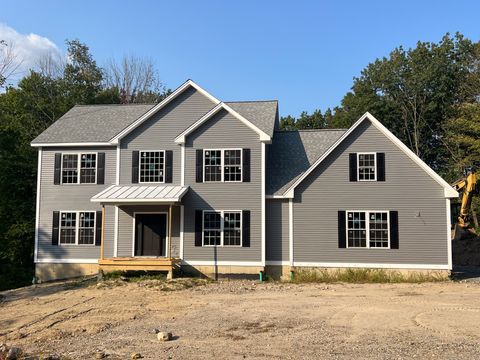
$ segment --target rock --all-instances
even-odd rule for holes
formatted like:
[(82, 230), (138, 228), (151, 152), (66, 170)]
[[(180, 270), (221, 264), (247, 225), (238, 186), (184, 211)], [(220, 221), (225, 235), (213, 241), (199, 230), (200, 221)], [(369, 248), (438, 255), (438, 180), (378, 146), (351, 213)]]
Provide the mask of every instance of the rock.
[(154, 328), (153, 330), (154, 334), (157, 334), (161, 331), (157, 328)]
[(132, 359), (140, 359), (144, 357), (139, 353), (132, 353), (131, 358)]
[(157, 339), (160, 341), (170, 341), (172, 338), (172, 333), (166, 332), (158, 332), (157, 335)]
[(44, 360), (60, 360), (60, 356), (53, 354), (51, 355), (47, 355), (47, 356), (42, 359)]
[(108, 356), (104, 353), (106, 352), (98, 352), (95, 354), (95, 358), (98, 359), (103, 359), (107, 357)]
[(0, 354), (2, 355), (6, 355), (6, 354), (8, 351), (8, 347), (5, 343), (1, 343), (3, 344), (0, 344)]
[(8, 351), (5, 359), (8, 360), (14, 360), (19, 359), (20, 355), (21, 355), (22, 351), (20, 348), (16, 347), (11, 347)]

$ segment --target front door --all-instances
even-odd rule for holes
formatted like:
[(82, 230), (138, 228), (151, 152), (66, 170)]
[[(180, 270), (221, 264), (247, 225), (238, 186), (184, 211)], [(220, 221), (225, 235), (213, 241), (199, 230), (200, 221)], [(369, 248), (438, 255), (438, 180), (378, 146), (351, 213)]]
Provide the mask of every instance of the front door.
[(162, 213), (163, 214), (136, 214), (135, 217), (136, 224), (135, 245), (135, 256), (157, 256), (166, 257), (166, 225), (167, 215)]

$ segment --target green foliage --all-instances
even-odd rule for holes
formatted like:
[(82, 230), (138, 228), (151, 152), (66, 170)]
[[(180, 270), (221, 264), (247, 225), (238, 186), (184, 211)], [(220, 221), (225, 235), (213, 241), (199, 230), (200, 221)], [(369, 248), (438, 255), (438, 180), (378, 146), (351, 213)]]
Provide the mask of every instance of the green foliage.
[(295, 273), (294, 281), (300, 283), (312, 282), (327, 283), (336, 283), (340, 282), (351, 283), (418, 283), (444, 281), (447, 279), (443, 273), (431, 272), (412, 272), (404, 273), (397, 271), (392, 271), (381, 269), (340, 269), (336, 270), (320, 269), (298, 269)]
[[(21, 80), (16, 87), (8, 87), (4, 93), (0, 93), (0, 170), (0, 232), (0, 285), (2, 289), (31, 283), (33, 275), (33, 252), (35, 217), (35, 206), (37, 167), (37, 151), (30, 146), (31, 141), (76, 104), (120, 103), (120, 95), (117, 89), (102, 87), (102, 69), (98, 67), (87, 46), (76, 40), (68, 41), (68, 61), (60, 76), (50, 76), (40, 72), (32, 71)], [(159, 93), (156, 98), (161, 98), (165, 94)]]

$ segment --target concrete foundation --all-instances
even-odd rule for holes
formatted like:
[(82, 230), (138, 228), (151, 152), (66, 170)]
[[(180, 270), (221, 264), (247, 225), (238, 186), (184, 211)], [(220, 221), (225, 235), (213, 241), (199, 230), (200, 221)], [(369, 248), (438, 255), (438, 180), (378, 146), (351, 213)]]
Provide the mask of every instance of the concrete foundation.
[(182, 265), (181, 270), (184, 274), (188, 275), (199, 276), (205, 276), (210, 278), (227, 277), (258, 277), (260, 271), (264, 271), (264, 267), (254, 266), (212, 266)]
[(65, 279), (77, 277), (97, 274), (99, 269), (98, 264), (79, 264), (57, 263), (37, 263), (35, 266), (35, 275), (37, 279), (42, 282), (48, 281)]

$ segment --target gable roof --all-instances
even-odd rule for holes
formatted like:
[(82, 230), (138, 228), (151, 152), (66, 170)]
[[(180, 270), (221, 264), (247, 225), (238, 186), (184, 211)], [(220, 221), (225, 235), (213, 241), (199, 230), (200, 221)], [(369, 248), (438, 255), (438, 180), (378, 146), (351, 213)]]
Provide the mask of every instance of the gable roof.
[(154, 106), (153, 104), (141, 105), (76, 105), (32, 141), (32, 145), (42, 144), (42, 146), (46, 146), (60, 143), (97, 144), (111, 145), (109, 143), (110, 139)]
[[(212, 115), (222, 108), (226, 110), (259, 133), (262, 141), (270, 141), (278, 118), (277, 110), (278, 102), (274, 101), (232, 102), (224, 103), (217, 99), (191, 80), (187, 80), (161, 102), (157, 104), (138, 104), (121, 105), (117, 104), (107, 105), (76, 105), (32, 141), (31, 145), (35, 147), (48, 146), (109, 146), (118, 144), (119, 140), (125, 136), (168, 104), (187, 89), (192, 87), (212, 101)], [(207, 121), (204, 115), (200, 120)]]
[(281, 196), (304, 172), (308, 170), (313, 163), (347, 130), (345, 129), (320, 129), (316, 130), (282, 131), (276, 131), (274, 135), (272, 144), (268, 146), (266, 194), (273, 196)]
[(183, 92), (190, 87), (194, 88), (202, 94), (212, 101), (213, 104), (217, 104), (221, 102), (219, 100), (191, 80), (189, 79), (174, 91), (162, 101), (153, 107), (146, 113), (144, 114), (120, 132), (110, 139), (113, 144), (117, 144), (119, 140), (125, 136), (164, 107), (179, 95)]
[[(176, 137), (174, 141), (179, 144), (182, 144), (186, 142), (186, 136), (187, 136), (211, 118), (218, 112), (223, 109), (227, 111), (235, 117), (253, 130), (258, 133), (260, 137), (260, 141), (270, 143), (272, 136), (267, 134), (254, 123), (250, 118), (248, 119), (243, 116), (227, 104), (228, 103), (221, 102), (220, 103), (185, 130)], [(274, 126), (276, 120), (276, 116), (270, 120)], [(263, 116), (258, 118), (263, 119)]]
[(444, 188), (444, 193), (446, 198), (453, 198), (458, 197), (458, 192), (455, 190), (443, 179), (401, 141), (372, 115), (368, 112), (367, 112), (356, 122), (326, 151), (311, 165), (309, 169), (296, 179), (284, 193), (284, 197), (293, 198), (295, 189), (319, 164), (344, 140), (364, 121), (368, 120), (381, 132), (418, 165), (435, 181)]

